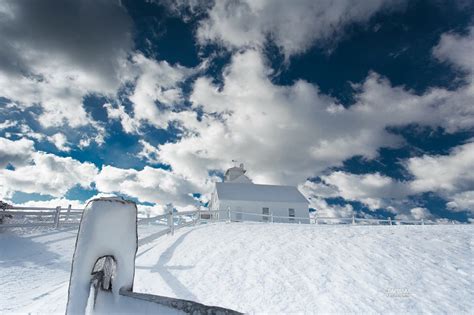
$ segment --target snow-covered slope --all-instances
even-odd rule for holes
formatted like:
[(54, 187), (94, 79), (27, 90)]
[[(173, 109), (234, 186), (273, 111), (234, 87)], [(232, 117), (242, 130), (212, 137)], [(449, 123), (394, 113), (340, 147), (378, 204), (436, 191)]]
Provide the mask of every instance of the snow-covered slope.
[[(287, 313), (292, 312), (429, 312), (468, 313), (474, 308), (473, 273), (473, 225), (427, 226), (338, 226), (244, 223), (216, 223), (179, 230), (174, 236), (163, 236), (140, 247), (137, 254), (134, 291), (178, 297), (231, 308), (245, 312)], [(18, 236), (7, 233), (0, 234), (0, 313), (32, 311), (41, 312), (63, 311), (66, 304), (57, 306), (59, 301), (66, 301), (69, 262), (71, 258), (74, 242), (71, 231), (65, 231), (60, 233), (40, 236)], [(13, 246), (4, 246), (8, 243), (26, 247), (27, 251)]]
[(183, 231), (174, 237), (163, 238), (152, 250), (141, 255), (137, 261), (136, 290), (197, 300), (204, 303), (229, 307), (246, 312), (380, 312), (384, 311), (403, 312), (447, 312), (452, 313), (472, 311), (474, 298), (473, 289), (473, 278), (472, 226), (391, 226), (385, 227), (292, 225), (288, 224), (216, 224)]

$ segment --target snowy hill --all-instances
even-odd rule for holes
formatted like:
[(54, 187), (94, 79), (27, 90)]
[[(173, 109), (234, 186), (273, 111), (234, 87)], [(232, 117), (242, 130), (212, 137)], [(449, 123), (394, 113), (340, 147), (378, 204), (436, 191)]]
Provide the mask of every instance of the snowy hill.
[[(468, 313), (474, 308), (473, 271), (473, 227), (469, 225), (426, 226), (338, 226), (243, 223), (216, 223), (181, 229), (173, 236), (163, 236), (145, 244), (139, 248), (136, 261), (136, 274), (134, 291), (189, 299), (208, 304), (228, 307), (244, 312), (290, 313), (297, 312), (429, 312)], [(37, 312), (41, 313), (64, 312), (75, 231), (70, 229), (19, 235), (9, 232), (0, 233), (0, 313), (25, 312)], [(139, 233), (142, 238), (156, 231), (157, 226), (141, 227)]]

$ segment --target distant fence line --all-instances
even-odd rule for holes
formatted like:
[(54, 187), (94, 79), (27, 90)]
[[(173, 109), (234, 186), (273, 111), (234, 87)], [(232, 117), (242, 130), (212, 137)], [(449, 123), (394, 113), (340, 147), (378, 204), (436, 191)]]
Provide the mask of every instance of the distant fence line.
[(236, 219), (237, 215), (242, 215), (253, 216), (259, 219), (258, 221), (270, 224), (275, 223), (308, 223), (314, 225), (326, 224), (339, 225), (433, 225), (438, 223), (431, 221), (427, 221), (423, 219), (419, 220), (381, 219), (371, 218), (358, 218), (354, 216), (345, 218), (323, 217), (314, 216), (306, 218), (302, 217), (291, 217), (261, 214), (233, 211), (229, 209), (225, 210), (200, 210), (180, 212), (169, 212), (169, 213), (142, 219), (138, 221), (138, 225), (149, 224), (167, 225), (167, 228), (159, 233), (165, 234), (169, 233), (173, 234), (175, 230), (186, 226), (209, 222), (254, 222), (258, 220), (248, 220), (243, 217), (239, 220)]
[[(267, 223), (300, 223), (317, 225), (324, 224), (377, 225), (412, 225), (439, 224), (433, 221), (419, 220), (405, 220), (395, 219), (359, 218), (354, 216), (341, 218), (333, 217), (312, 216), (306, 217), (280, 216), (269, 214), (262, 214), (238, 211), (234, 211), (230, 209), (224, 210), (198, 210), (178, 212), (171, 212), (153, 217), (139, 218), (138, 225), (149, 224), (153, 224), (166, 226), (168, 228), (159, 233), (174, 233), (175, 230), (186, 226), (193, 225), (204, 222), (232, 221), (233, 222), (253, 222), (257, 221)], [(53, 208), (41, 207), (22, 207), (12, 206), (0, 212), (0, 216), (4, 222), (0, 224), (0, 228), (33, 227), (44, 226), (58, 228), (62, 226), (71, 226), (79, 224), (83, 209), (74, 209), (70, 205), (66, 208), (60, 207)]]
[[(65, 225), (79, 225), (83, 209), (73, 209), (70, 204), (66, 209), (59, 206), (54, 208), (42, 207), (24, 207), (12, 206), (0, 211), (0, 216), (3, 222), (0, 224), (0, 228), (27, 227), (31, 227), (46, 226), (58, 228)], [(12, 221), (14, 222), (7, 222)]]

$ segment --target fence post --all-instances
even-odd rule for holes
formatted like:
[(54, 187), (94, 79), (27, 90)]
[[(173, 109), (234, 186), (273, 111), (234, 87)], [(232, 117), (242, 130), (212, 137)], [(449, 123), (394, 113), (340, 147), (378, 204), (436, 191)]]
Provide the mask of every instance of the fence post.
[(273, 212), (269, 215), (271, 215), (271, 223), (274, 223)]
[(424, 219), (422, 217), (421, 221), (421, 225), (424, 225)]
[(352, 219), (352, 223), (354, 226), (355, 222), (355, 217), (353, 214)]
[(389, 225), (392, 225), (392, 221), (390, 216), (388, 219), (389, 223)]
[(231, 221), (231, 214), (230, 207), (228, 207), (227, 210), (228, 217), (227, 220), (230, 224)]
[(172, 209), (171, 214), (171, 218), (172, 230), (171, 228), (172, 232), (172, 235), (174, 235), (175, 226), (174, 221), (174, 213)]
[(54, 224), (55, 228), (59, 228), (60, 214), (61, 208), (59, 205), (57, 208), (56, 206), (56, 211), (54, 220)]
[(168, 215), (168, 225), (170, 230), (170, 234), (173, 235), (174, 235), (174, 225), (173, 210), (169, 210)]
[(70, 213), (71, 209), (71, 204), (69, 204), (67, 210), (66, 217), (65, 221), (66, 220), (67, 223), (69, 220)]
[(315, 217), (315, 224), (318, 225), (318, 219), (319, 218)]

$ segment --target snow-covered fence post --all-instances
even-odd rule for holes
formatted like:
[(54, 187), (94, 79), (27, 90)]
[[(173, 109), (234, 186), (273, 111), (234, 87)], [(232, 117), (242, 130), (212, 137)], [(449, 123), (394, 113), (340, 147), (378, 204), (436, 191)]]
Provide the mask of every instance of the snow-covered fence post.
[(170, 215), (171, 221), (170, 219), (171, 225), (171, 235), (174, 235), (175, 226), (174, 221), (174, 214), (173, 210), (170, 211)]
[(227, 218), (228, 222), (231, 222), (231, 211), (230, 207), (227, 207), (228, 220)]
[(59, 228), (60, 215), (61, 207), (59, 206), (57, 207), (56, 207), (55, 211), (54, 224), (55, 228)]
[[(132, 290), (135, 270), (135, 256), (137, 248), (137, 209), (135, 203), (116, 197), (92, 199), (84, 209), (80, 223), (72, 265), (70, 278), (66, 315), (79, 314), (85, 314), (87, 310), (92, 310), (96, 307), (120, 303), (121, 297), (120, 290)], [(96, 283), (102, 281), (102, 288), (108, 287), (108, 292), (96, 287), (95, 298), (91, 283), (95, 279)], [(102, 270), (95, 270), (101, 260), (104, 264)], [(111, 287), (107, 285), (111, 279)]]
[(197, 215), (196, 219), (195, 224), (198, 223), (200, 223), (201, 219), (201, 210), (200, 207), (197, 211)]
[(355, 222), (355, 217), (356, 216), (352, 215), (352, 223), (354, 226)]
[(392, 221), (390, 216), (388, 219), (389, 223), (389, 225), (392, 225)]
[(168, 212), (168, 224), (171, 236), (172, 235), (174, 235), (174, 220), (173, 211), (171, 208)]
[(270, 214), (271, 222), (272, 223), (274, 223), (273, 212)]
[(69, 221), (70, 213), (72, 207), (71, 204), (69, 204), (67, 209), (65, 221), (67, 221), (65, 222)]
[(1, 213), (7, 210), (13, 207), (5, 202), (1, 201), (0, 202), (0, 224), (2, 224), (4, 223), (4, 219), (7, 218), (11, 217), (11, 215), (7, 215)]
[(421, 218), (421, 225), (424, 225), (424, 220), (425, 219)]

